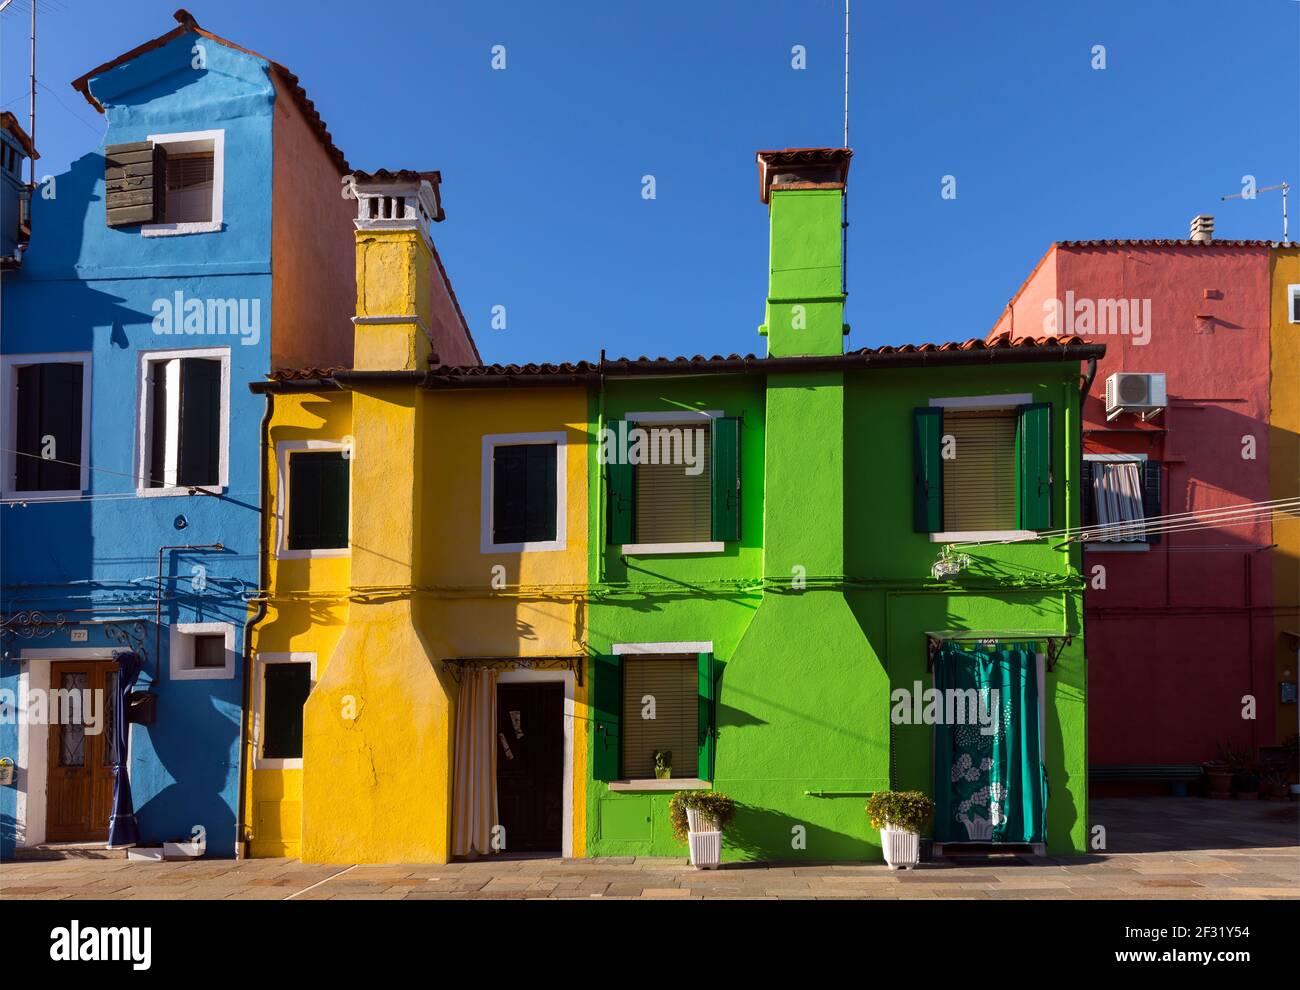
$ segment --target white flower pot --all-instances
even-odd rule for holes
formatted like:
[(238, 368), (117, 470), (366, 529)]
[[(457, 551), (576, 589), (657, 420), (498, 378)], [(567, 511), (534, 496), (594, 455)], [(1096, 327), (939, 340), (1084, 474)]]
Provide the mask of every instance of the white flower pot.
[(703, 813), (695, 809), (687, 808), (686, 813), (688, 821), (688, 828), (689, 832), (707, 832), (716, 831), (716, 823), (709, 819), (704, 817)]
[(691, 831), (688, 836), (688, 840), (691, 864), (700, 869), (715, 869), (719, 867), (722, 843), (722, 831), (703, 831), (699, 832)]
[(886, 862), (892, 869), (910, 869), (919, 862), (920, 846), (920, 838), (917, 833), (885, 828), (880, 830), (883, 854)]

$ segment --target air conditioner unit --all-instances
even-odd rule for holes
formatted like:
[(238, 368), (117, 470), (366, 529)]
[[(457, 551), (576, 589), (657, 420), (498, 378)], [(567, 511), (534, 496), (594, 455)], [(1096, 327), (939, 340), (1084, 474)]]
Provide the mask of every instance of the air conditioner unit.
[(1166, 377), (1164, 373), (1134, 373), (1118, 372), (1110, 375), (1105, 382), (1105, 395), (1107, 418), (1109, 422), (1123, 413), (1139, 414), (1143, 420), (1149, 419), (1161, 412), (1167, 406), (1166, 389)]

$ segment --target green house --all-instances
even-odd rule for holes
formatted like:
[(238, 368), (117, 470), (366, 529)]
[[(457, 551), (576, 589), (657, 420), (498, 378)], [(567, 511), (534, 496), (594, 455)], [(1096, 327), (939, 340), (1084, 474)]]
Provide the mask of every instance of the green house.
[(869, 794), (886, 789), (925, 791), (936, 799), (935, 841), (997, 843), (1058, 854), (1084, 851), (1087, 820), (1086, 686), (1080, 549), (1063, 534), (1079, 523), (1080, 385), (1105, 349), (1071, 337), (845, 350), (841, 206), (852, 152), (842, 148), (759, 152), (762, 199), (769, 209), (771, 245), (765, 317), (766, 356), (603, 361), (590, 415), (603, 452), (590, 467), (589, 744), (587, 855), (678, 855), (667, 814), (673, 790), (712, 787), (733, 797), (740, 809), (724, 840), (724, 858), (805, 861), (878, 859), (880, 842), (863, 809)]

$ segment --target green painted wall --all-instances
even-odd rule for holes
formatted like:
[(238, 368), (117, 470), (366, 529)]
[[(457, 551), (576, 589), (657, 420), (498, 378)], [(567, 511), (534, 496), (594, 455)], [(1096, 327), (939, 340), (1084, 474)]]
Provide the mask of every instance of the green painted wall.
[[(797, 861), (878, 859), (880, 848), (864, 812), (865, 793), (891, 786), (889, 691), (919, 680), (928, 688), (924, 631), (938, 629), (1054, 629), (1077, 634), (1046, 681), (1045, 696), (1050, 850), (1083, 852), (1086, 834), (1086, 721), (1078, 550), (1056, 550), (1049, 540), (972, 551), (973, 566), (951, 583), (929, 578), (939, 545), (912, 531), (912, 409), (940, 396), (1022, 394), (1053, 405), (1054, 526), (1063, 526), (1077, 458), (1077, 364), (1039, 364), (733, 378), (610, 382), (605, 397), (593, 399), (593, 420), (674, 407), (711, 408), (742, 416), (743, 541), (725, 554), (622, 560), (603, 543), (604, 491), (594, 465), (592, 525), (603, 527), (593, 545), (589, 641), (595, 653), (610, 652), (615, 642), (712, 641), (721, 664), (715, 785), (742, 806), (725, 840), (725, 858)], [(666, 793), (610, 793), (606, 784), (588, 779), (588, 855), (671, 855), (683, 852), (668, 833)], [(931, 791), (931, 729), (926, 726), (893, 726), (893, 777), (896, 787)], [(814, 797), (809, 791), (855, 793)]]

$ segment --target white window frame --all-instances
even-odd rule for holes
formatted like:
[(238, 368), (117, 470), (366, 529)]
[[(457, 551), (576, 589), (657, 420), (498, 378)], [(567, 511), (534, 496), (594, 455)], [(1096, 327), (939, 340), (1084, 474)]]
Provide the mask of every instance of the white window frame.
[[(236, 631), (234, 624), (218, 622), (203, 622), (199, 623), (175, 623), (170, 627), (169, 640), (169, 678), (174, 681), (223, 680), (233, 679), (235, 675), (237, 652), (235, 642)], [(194, 668), (194, 635), (219, 635), (225, 638), (225, 662), (222, 668)]]
[[(138, 372), (139, 388), (137, 429), (136, 494), (141, 497), (158, 497), (186, 495), (193, 489), (220, 495), (229, 485), (230, 365), (230, 348), (168, 349), (140, 351)], [(151, 467), (149, 463), (152, 433), (152, 396), (149, 380), (149, 369), (152, 362), (184, 358), (219, 358), (221, 362), (221, 400), (219, 438), (219, 473), (218, 484), (214, 486), (171, 485), (154, 488), (147, 485)]]
[(207, 150), (205, 145), (211, 141), (213, 154), (213, 182), (211, 220), (176, 223), (156, 223), (140, 225), (140, 234), (146, 237), (171, 236), (221, 231), (223, 223), (224, 164), (224, 129), (147, 135), (146, 141), (182, 152)]
[[(481, 554), (564, 551), (567, 545), (567, 435), (565, 431), (541, 432), (482, 435), (480, 537), (480, 550)], [(494, 451), (497, 446), (536, 445), (556, 444), (556, 539), (548, 541), (530, 541), (519, 543), (493, 543), (494, 467)]]
[[(92, 357), (90, 352), (44, 352), (31, 354), (0, 354), (0, 387), (3, 391), (3, 406), (5, 425), (3, 433), (3, 456), (0, 460), (3, 479), (0, 489), (0, 497), (35, 502), (45, 499), (80, 496), (89, 489), (92, 376)], [(82, 365), (82, 418), (80, 472), (80, 488), (75, 490), (43, 491), (19, 490), (15, 489), (17, 412), (16, 391), (16, 377), (18, 368), (45, 363), (73, 363)]]
[[(722, 541), (697, 541), (691, 542), (624, 544), (620, 549), (621, 554), (641, 556), (676, 554), (724, 553), (727, 545)], [(711, 421), (724, 415), (723, 410), (678, 410), (680, 411), (630, 412), (620, 418), (634, 423), (667, 424), (689, 423), (697, 419), (709, 423), (711, 429)]]
[[(623, 643), (612, 645), (612, 653), (617, 656), (644, 659), (660, 656), (678, 657), (684, 655), (715, 652), (712, 641), (676, 642)], [(636, 792), (694, 790), (707, 790), (712, 788), (713, 782), (696, 777), (674, 778), (663, 780), (656, 778), (633, 778), (608, 782), (608, 790), (612, 792)], [(620, 748), (623, 740), (620, 734)]]
[(317, 654), (313, 652), (259, 652), (255, 657), (253, 693), (253, 714), (252, 725), (253, 747), (253, 768), (281, 770), (303, 768), (303, 758), (272, 757), (262, 757), (266, 665), (277, 663), (310, 663), (310, 685), (309, 692), (315, 688), (317, 681)]
[[(1094, 541), (1082, 541), (1083, 550), (1091, 552), (1118, 553), (1148, 552), (1151, 548), (1148, 542)], [(1118, 453), (1090, 454), (1084, 453), (1083, 460), (1091, 462), (1139, 462), (1144, 464), (1150, 458), (1145, 453)], [(1081, 497), (1092, 497), (1092, 492), (1081, 493)], [(1145, 473), (1142, 478), (1145, 487)]]
[[(977, 410), (1014, 408), (1033, 403), (1034, 397), (1029, 393), (1015, 393), (1011, 394), (937, 397), (929, 400), (929, 407)], [(999, 541), (1018, 542), (1038, 539), (1038, 531), (1013, 529), (997, 531), (945, 531), (928, 534), (931, 543)]]
[(353, 449), (350, 443), (342, 440), (297, 440), (276, 442), (277, 474), (276, 531), (276, 559), (299, 559), (347, 557), (351, 555), (351, 503), (352, 499), (351, 458), (347, 456), (349, 475), (348, 534), (348, 546), (339, 548), (293, 549), (288, 546), (289, 538), (288, 516), (290, 504), (290, 487), (289, 460), (293, 453), (308, 451), (338, 451), (347, 454)]
[(1300, 284), (1292, 284), (1288, 286), (1287, 295), (1287, 318), (1290, 323), (1295, 324), (1300, 324), (1300, 320), (1296, 320), (1296, 303), (1297, 297), (1300, 297)]

